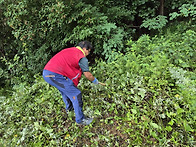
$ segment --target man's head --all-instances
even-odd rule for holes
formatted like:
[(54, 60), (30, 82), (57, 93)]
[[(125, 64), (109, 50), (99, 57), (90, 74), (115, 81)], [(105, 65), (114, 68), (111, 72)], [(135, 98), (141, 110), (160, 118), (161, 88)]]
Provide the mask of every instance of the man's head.
[(86, 56), (90, 54), (91, 49), (93, 48), (91, 43), (88, 41), (83, 41), (79, 43), (78, 44), (77, 46), (81, 47), (84, 51)]

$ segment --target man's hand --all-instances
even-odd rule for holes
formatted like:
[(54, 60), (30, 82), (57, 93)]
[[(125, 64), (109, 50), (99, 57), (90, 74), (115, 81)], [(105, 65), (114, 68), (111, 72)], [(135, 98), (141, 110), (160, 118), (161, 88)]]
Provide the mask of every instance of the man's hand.
[(83, 72), (84, 76), (89, 80), (95, 84), (99, 84), (103, 86), (107, 86), (105, 85), (107, 84), (99, 82), (91, 73), (92, 72)]

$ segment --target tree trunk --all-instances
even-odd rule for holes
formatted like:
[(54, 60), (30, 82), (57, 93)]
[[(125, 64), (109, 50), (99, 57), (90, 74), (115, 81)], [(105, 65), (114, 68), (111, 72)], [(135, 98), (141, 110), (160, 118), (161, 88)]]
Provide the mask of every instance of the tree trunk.
[(162, 15), (164, 15), (164, 0), (160, 0), (160, 10), (159, 14)]

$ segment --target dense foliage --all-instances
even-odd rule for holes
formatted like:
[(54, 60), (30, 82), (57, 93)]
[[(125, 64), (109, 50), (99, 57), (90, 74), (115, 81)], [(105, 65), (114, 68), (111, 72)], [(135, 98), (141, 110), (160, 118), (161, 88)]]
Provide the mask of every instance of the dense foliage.
[[(119, 1), (111, 0), (17, 0), (0, 0), (0, 98), (0, 146), (117, 146), (185, 146), (190, 147), (195, 146), (196, 130), (196, 45), (196, 31), (195, 27), (196, 15), (196, 8), (194, 0), (159, 0), (123, 0)], [(86, 115), (94, 117), (93, 123), (88, 126), (77, 126), (75, 122), (74, 113), (65, 113), (64, 103), (58, 90), (48, 85), (41, 76), (42, 69), (46, 63), (55, 53), (64, 48), (76, 45), (80, 40), (90, 40), (94, 46), (94, 51), (89, 61), (95, 60), (91, 69), (98, 80), (106, 83), (106, 87), (92, 84), (84, 78), (80, 82), (79, 87), (83, 93), (84, 111)]]
[(83, 93), (84, 107), (84, 113), (95, 118), (92, 124), (88, 126), (77, 126), (74, 119), (74, 113), (66, 114), (61, 96), (58, 90), (46, 83), (40, 75), (33, 76), (35, 80), (33, 84), (22, 83), (13, 87), (15, 92), (10, 96), (1, 96), (0, 118), (1, 136), (0, 141), (2, 146), (74, 146), (149, 146), (153, 145), (158, 146), (195, 146), (196, 110), (196, 77), (195, 64), (196, 32), (193, 30), (185, 30), (179, 29), (183, 32), (178, 31), (174, 32), (168, 31), (164, 36), (158, 37), (156, 36), (152, 38), (147, 35), (143, 35), (136, 41), (129, 40), (126, 54), (117, 53), (113, 52), (114, 61), (107, 63), (101, 60), (96, 61), (96, 67), (91, 69), (96, 77), (101, 81), (105, 81), (106, 87), (91, 84), (83, 78), (79, 86)]
[(28, 72), (28, 79), (30, 80), (33, 75), (41, 71), (44, 65), (49, 59), (53, 55), (61, 49), (75, 45), (82, 40), (88, 40), (92, 42), (94, 46), (94, 56), (101, 56), (110, 62), (113, 59), (111, 55), (112, 51), (119, 51), (126, 52), (124, 45), (130, 37), (136, 39), (143, 33), (146, 32), (154, 33), (161, 30), (161, 29), (173, 20), (186, 18), (190, 20), (191, 24), (195, 19), (195, 11), (194, 0), (167, 1), (161, 0), (144, 0), (140, 1), (136, 0), (132, 1), (128, 0), (117, 1), (111, 0), (98, 0), (94, 1), (88, 0), (24, 0), (0, 0), (0, 26), (2, 29), (0, 37), (0, 48), (1, 56), (0, 65), (1, 85), (5, 85), (9, 82), (2, 82), (5, 80), (9, 81), (13, 84), (19, 80), (12, 81), (13, 77), (21, 77), (25, 82), (24, 73)]

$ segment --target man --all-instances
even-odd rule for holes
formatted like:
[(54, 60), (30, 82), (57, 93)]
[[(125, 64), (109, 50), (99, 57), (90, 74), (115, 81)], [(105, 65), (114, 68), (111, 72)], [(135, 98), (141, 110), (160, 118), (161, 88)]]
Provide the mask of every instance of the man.
[(88, 61), (86, 57), (90, 52), (92, 48), (91, 42), (87, 41), (82, 41), (75, 47), (64, 49), (51, 58), (44, 68), (43, 73), (43, 79), (51, 85), (56, 87), (60, 92), (63, 98), (63, 100), (66, 106), (66, 111), (68, 112), (74, 109), (75, 113), (76, 121), (76, 123), (84, 125), (89, 125), (93, 120), (93, 118), (88, 118), (84, 116), (82, 108), (83, 107), (82, 96), (81, 92), (77, 87), (78, 83), (81, 78), (82, 74), (83, 73), (86, 78), (91, 81), (95, 84), (99, 83), (97, 79), (93, 76), (89, 70)]

